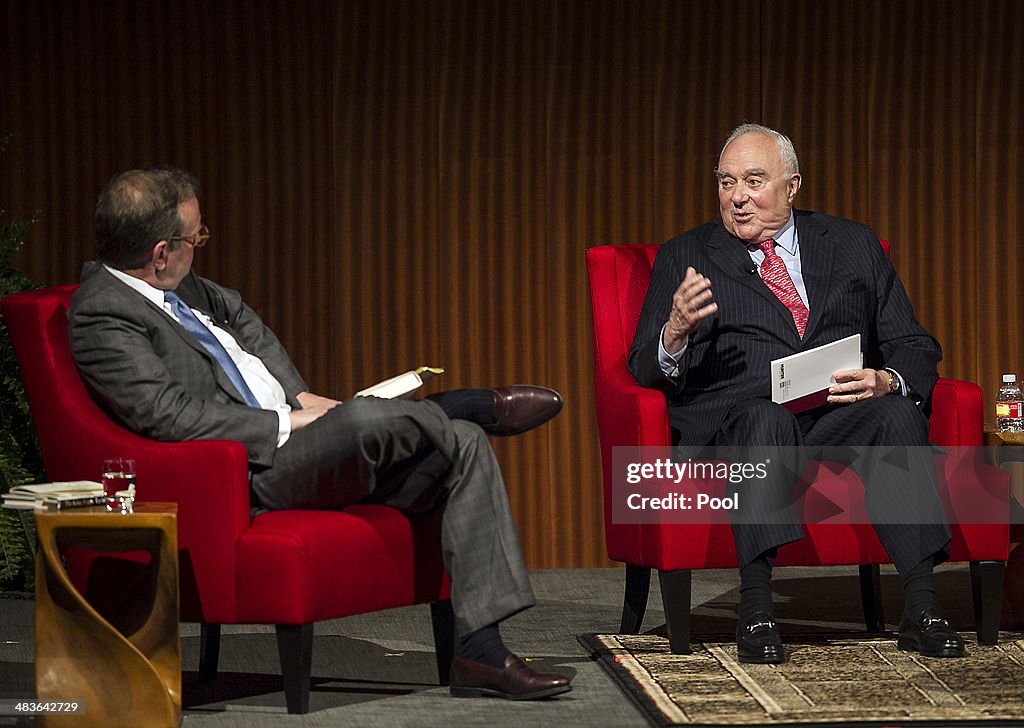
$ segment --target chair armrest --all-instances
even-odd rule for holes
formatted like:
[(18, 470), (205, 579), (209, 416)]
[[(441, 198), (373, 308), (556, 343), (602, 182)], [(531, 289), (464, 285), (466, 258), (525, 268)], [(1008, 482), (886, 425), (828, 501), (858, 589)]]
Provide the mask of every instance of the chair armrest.
[(939, 378), (933, 390), (931, 402), (929, 439), (937, 445), (954, 446), (981, 446), (983, 442), (984, 410), (984, 400), (980, 387), (972, 382), (943, 378)]
[(211, 531), (223, 532), (233, 543), (250, 524), (250, 499), (248, 464), (244, 446), (237, 442), (224, 440), (209, 440), (178, 442), (157, 442), (141, 439), (149, 444), (131, 450), (138, 463), (137, 498), (143, 501), (169, 501), (178, 503), (180, 541), (184, 545), (209, 541)]
[(235, 441), (207, 440), (180, 442), (158, 442), (130, 435), (135, 441), (128, 452), (137, 460), (138, 479), (137, 498), (141, 501), (167, 501), (177, 503), (182, 617), (185, 621), (229, 622), (234, 620), (237, 609), (235, 588), (224, 588), (235, 583), (237, 576), (237, 542), (251, 524), (248, 462), (244, 446)]
[(659, 446), (672, 444), (665, 397), (660, 391), (640, 386), (628, 371), (623, 356), (606, 366), (598, 365), (595, 370), (595, 403), (597, 415), (603, 476), (605, 539), (609, 557), (616, 560), (638, 563), (642, 560), (645, 530), (636, 524), (614, 524), (612, 516), (612, 496), (614, 473), (613, 463), (615, 447), (624, 446)]
[(137, 500), (142, 501), (173, 502), (178, 504), (178, 536), (180, 575), (181, 613), (183, 621), (233, 622), (237, 610), (235, 588), (224, 588), (235, 583), (237, 576), (237, 542), (251, 524), (248, 464), (244, 446), (236, 441), (210, 440), (163, 442), (141, 437), (118, 427), (108, 420), (97, 424), (91, 436), (78, 440), (89, 449), (80, 455), (72, 455), (64, 462), (88, 465), (90, 476), (83, 469), (83, 477), (98, 478), (97, 458), (105, 452), (134, 458), (137, 463)]
[(671, 446), (671, 434), (665, 397), (662, 392), (639, 385), (628, 371), (623, 359), (595, 374), (596, 407), (602, 450), (616, 446)]

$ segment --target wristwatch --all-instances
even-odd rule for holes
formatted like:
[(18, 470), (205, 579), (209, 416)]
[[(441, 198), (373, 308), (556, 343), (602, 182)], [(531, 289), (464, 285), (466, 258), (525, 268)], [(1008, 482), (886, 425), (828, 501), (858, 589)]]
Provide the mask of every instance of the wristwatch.
[(900, 394), (902, 389), (899, 378), (895, 371), (886, 367), (884, 371), (889, 374), (888, 394)]

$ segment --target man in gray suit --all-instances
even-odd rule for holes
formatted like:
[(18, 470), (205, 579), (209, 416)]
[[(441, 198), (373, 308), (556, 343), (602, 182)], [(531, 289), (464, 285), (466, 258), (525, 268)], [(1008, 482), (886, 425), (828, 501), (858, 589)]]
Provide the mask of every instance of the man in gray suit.
[[(917, 321), (903, 287), (876, 237), (867, 227), (851, 221), (792, 208), (801, 180), (796, 153), (790, 140), (775, 130), (747, 123), (733, 131), (723, 148), (716, 173), (721, 217), (670, 240), (658, 252), (629, 359), (630, 369), (640, 384), (661, 389), (666, 394), (671, 422), (681, 445), (732, 448), (773, 448), (781, 461), (805, 446), (909, 446), (916, 452), (927, 452), (928, 422), (922, 410), (936, 381), (941, 348)], [(858, 462), (873, 525), (904, 581), (905, 603), (898, 647), (937, 657), (963, 656), (963, 641), (939, 615), (932, 579), (932, 567), (945, 558), (950, 535), (939, 500), (930, 456), (910, 479), (870, 466), (870, 456)], [(804, 536), (800, 524), (788, 515), (803, 461), (798, 455), (790, 469), (772, 468), (767, 479), (743, 485), (744, 516), (732, 518), (741, 580), (737, 638), (739, 659), (744, 662), (781, 663), (786, 658), (773, 617), (770, 577), (777, 547)], [(864, 358), (863, 368), (837, 372), (826, 401), (797, 415), (771, 401), (770, 361), (860, 333)], [(915, 524), (893, 522), (893, 514), (914, 514)]]
[(559, 412), (562, 399), (550, 389), (520, 385), (492, 390), (459, 390), (416, 401), (361, 398), (343, 402), (310, 392), (279, 341), (236, 292), (199, 277), (192, 269), (194, 252), (210, 237), (201, 217), (196, 180), (179, 169), (130, 170), (112, 179), (100, 194), (96, 212), (98, 261), (86, 265), (68, 314), (72, 353), (87, 387), (112, 416), (140, 435), (162, 440), (225, 439), (240, 441), (248, 452), (254, 506), (265, 509), (332, 509), (363, 501), (388, 504), (413, 513), (442, 508), (442, 552), (452, 583), (452, 602), (459, 637), (451, 675), (453, 694), (528, 699), (547, 697), (571, 690), (567, 677), (535, 672), (503, 645), (498, 623), (534, 603), (499, 468), (485, 434), (515, 434), (539, 425)]

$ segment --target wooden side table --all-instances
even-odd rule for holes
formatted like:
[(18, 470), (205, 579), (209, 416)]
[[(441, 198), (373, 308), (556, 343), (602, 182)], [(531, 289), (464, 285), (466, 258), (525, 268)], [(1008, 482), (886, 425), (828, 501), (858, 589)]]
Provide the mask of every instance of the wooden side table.
[(1000, 622), (1001, 629), (1024, 629), (1024, 524), (1019, 523), (1024, 507), (1024, 432), (999, 433), (993, 425), (986, 424), (984, 430), (984, 442), (990, 462), (1008, 472), (1010, 476), (1011, 494), (1010, 552), (1004, 575), (1003, 601)]
[[(989, 451), (993, 460), (993, 464), (1007, 471), (1011, 477), (1011, 492), (1018, 504), (1024, 504), (1024, 432), (1010, 432), (1002, 433), (996, 430), (995, 426), (986, 424), (984, 428), (984, 445), (988, 448), (1000, 448)], [(1003, 445), (1012, 447), (1003, 449)]]
[[(172, 503), (137, 503), (133, 514), (109, 513), (101, 507), (36, 512), (39, 547), (36, 569), (36, 621), (35, 656), (37, 700), (44, 701), (83, 701), (85, 715), (39, 715), (39, 726), (179, 726), (181, 708), (181, 668), (178, 612), (177, 505)], [(71, 547), (106, 552), (145, 552), (149, 558), (144, 577), (125, 599), (117, 614), (101, 615), (71, 583), (62, 556)]]

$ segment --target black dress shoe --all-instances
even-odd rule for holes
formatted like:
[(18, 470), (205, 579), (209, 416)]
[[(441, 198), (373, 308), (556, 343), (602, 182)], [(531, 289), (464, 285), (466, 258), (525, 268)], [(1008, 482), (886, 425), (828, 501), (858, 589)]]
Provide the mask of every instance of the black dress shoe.
[(552, 389), (530, 385), (512, 385), (494, 389), (494, 424), (483, 428), (489, 434), (503, 436), (516, 435), (538, 426), (549, 420), (560, 412), (564, 403), (560, 394)]
[(960, 635), (949, 626), (948, 622), (940, 617), (937, 609), (929, 606), (915, 620), (904, 616), (900, 624), (897, 648), (904, 651), (918, 651), (922, 656), (933, 657), (964, 657), (964, 644)]
[(504, 668), (496, 668), (479, 662), (467, 660), (457, 656), (453, 659), (450, 678), (450, 695), (457, 697), (481, 697), (488, 696), (516, 700), (531, 700), (545, 698), (571, 691), (570, 679), (561, 675), (537, 672), (528, 666), (517, 656), (510, 653), (506, 659)]
[(740, 663), (767, 664), (782, 664), (785, 660), (785, 654), (779, 632), (773, 618), (765, 612), (756, 612), (744, 623), (738, 624), (736, 634), (738, 658)]

